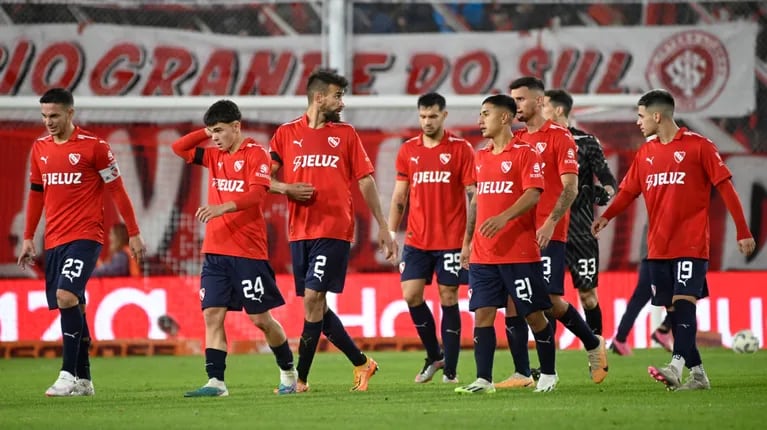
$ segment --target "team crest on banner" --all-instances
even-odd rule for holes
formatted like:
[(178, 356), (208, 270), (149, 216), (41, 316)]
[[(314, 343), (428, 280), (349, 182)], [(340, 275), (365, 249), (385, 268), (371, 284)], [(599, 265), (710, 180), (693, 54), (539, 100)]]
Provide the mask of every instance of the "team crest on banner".
[(686, 152), (684, 151), (675, 151), (674, 154), (674, 159), (677, 163), (681, 163), (685, 157), (686, 156)]
[(340, 143), (340, 138), (335, 136), (329, 136), (328, 138), (328, 142), (331, 147), (336, 148)]
[(77, 165), (80, 160), (81, 156), (79, 153), (70, 153), (68, 156), (69, 162), (73, 165)]
[(510, 161), (503, 161), (501, 164), (501, 169), (503, 173), (507, 173), (511, 170), (512, 166), (512, 162)]
[(242, 170), (244, 164), (244, 160), (236, 160), (234, 163), (234, 168), (236, 172), (238, 172)]
[(451, 158), (451, 154), (449, 153), (441, 153), (439, 157), (440, 161), (445, 165), (449, 162)]

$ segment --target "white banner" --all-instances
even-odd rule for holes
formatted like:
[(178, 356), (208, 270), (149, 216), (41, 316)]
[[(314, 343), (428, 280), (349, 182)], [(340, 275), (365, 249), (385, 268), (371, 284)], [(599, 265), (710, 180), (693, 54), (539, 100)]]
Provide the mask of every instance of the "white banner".
[[(542, 76), (548, 88), (562, 87), (576, 94), (640, 93), (652, 88), (665, 88), (676, 96), (679, 112), (725, 117), (746, 115), (755, 108), (754, 75), (757, 24), (744, 22), (703, 26), (612, 27), (575, 27), (524, 33), (360, 35), (353, 38), (353, 94), (419, 94), (433, 90), (448, 94), (481, 94), (506, 90), (511, 80), (524, 75)], [(78, 95), (303, 95), (307, 76), (322, 63), (321, 38), (313, 36), (250, 38), (165, 29), (105, 25), (75, 26), (73, 25), (0, 26), (0, 95), (33, 95), (55, 86), (69, 87)]]

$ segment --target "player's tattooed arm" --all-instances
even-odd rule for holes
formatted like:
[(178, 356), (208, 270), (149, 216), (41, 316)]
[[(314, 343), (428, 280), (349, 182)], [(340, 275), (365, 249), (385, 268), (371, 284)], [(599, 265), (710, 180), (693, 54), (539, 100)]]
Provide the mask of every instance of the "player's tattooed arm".
[(409, 200), (409, 182), (404, 180), (396, 180), (389, 209), (388, 228), (390, 232), (395, 233), (398, 231), (400, 224)]
[(540, 248), (542, 249), (546, 247), (551, 239), (557, 224), (565, 215), (576, 198), (578, 194), (578, 179), (577, 174), (569, 173), (561, 175), (561, 180), (563, 185), (563, 189), (551, 213), (541, 227), (537, 230), (536, 237)]

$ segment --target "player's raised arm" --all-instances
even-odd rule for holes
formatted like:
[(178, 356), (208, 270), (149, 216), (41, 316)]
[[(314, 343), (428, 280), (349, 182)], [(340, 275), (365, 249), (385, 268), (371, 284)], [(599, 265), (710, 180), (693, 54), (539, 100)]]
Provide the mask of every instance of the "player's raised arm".
[(202, 128), (189, 133), (176, 140), (172, 145), (172, 149), (175, 154), (182, 158), (188, 163), (203, 165), (203, 160), (204, 150), (198, 146), (210, 138), (210, 131), (206, 128)]

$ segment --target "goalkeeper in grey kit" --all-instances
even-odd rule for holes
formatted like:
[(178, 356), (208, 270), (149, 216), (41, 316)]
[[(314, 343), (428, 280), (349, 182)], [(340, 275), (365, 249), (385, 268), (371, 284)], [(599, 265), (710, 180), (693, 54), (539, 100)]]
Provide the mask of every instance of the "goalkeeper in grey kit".
[[(569, 125), (569, 115), (573, 105), (572, 97), (564, 90), (555, 89), (546, 91), (543, 113), (546, 118), (568, 127), (574, 138), (578, 149), (579, 179), (580, 192), (572, 205), (566, 252), (566, 262), (572, 277), (574, 286), (578, 289), (587, 322), (595, 334), (602, 335), (602, 316), (596, 289), (598, 285), (599, 251), (598, 242), (591, 233), (591, 225), (594, 219), (594, 205), (605, 206), (617, 190), (617, 183), (607, 164), (601, 144), (596, 137)], [(595, 178), (599, 180), (599, 185), (595, 183)]]

